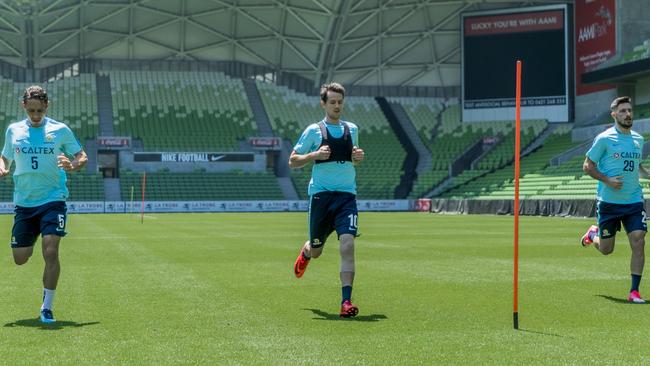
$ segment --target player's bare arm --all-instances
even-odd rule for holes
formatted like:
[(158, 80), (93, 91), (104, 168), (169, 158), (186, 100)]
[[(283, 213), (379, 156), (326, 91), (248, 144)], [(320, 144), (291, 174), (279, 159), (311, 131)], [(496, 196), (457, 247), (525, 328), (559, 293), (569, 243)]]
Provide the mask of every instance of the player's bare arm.
[(621, 189), (623, 185), (622, 176), (609, 177), (601, 173), (597, 168), (596, 163), (587, 157), (583, 164), (583, 171), (591, 177), (604, 183), (608, 186), (612, 188), (617, 190)]
[(0, 163), (0, 177), (3, 177), (9, 174), (9, 171), (11, 163), (5, 156), (1, 156)]
[(87, 163), (88, 159), (86, 153), (82, 150), (77, 153), (72, 161), (67, 157), (63, 154), (58, 156), (58, 166), (63, 169), (67, 172), (75, 171), (80, 169)]
[(298, 154), (294, 149), (292, 152), (289, 159), (289, 167), (294, 168), (300, 168), (313, 161), (318, 160), (328, 160), (331, 152), (329, 146), (325, 145), (322, 146), (316, 151), (305, 154)]

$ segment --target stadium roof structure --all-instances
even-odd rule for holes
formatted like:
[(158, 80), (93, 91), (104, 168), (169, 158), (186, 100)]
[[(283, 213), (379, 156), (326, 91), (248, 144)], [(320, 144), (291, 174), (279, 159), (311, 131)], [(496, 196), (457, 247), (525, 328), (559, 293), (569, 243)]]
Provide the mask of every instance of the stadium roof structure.
[(268, 66), (275, 70), (293, 73), (314, 81), (315, 85), (326, 80), (336, 80), (348, 85), (437, 86), (456, 86), (460, 84), (460, 16), (461, 12), (572, 2), (546, 0), (526, 1), (466, 0), (462, 1), (418, 0), (109, 0), (5, 0), (0, 3), (0, 60), (31, 69), (42, 68), (70, 60), (95, 59), (237, 61)]

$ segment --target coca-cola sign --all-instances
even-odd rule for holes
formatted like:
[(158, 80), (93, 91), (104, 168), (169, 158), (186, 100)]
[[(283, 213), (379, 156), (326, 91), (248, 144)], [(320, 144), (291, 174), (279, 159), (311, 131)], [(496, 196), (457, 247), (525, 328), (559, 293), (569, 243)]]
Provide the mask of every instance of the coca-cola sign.
[(97, 138), (97, 143), (99, 147), (106, 148), (129, 148), (131, 145), (131, 137), (125, 136), (105, 136)]

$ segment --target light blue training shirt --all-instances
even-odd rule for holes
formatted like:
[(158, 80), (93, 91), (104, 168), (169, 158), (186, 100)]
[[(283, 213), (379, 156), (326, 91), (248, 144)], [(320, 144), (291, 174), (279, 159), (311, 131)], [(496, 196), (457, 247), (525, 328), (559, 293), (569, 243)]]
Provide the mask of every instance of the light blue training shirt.
[[(313, 164), (311, 179), (308, 188), (308, 193), (310, 196), (323, 191), (334, 191), (351, 193), (356, 195), (356, 173), (355, 168), (352, 162), (332, 162)], [(292, 150), (299, 154), (306, 154), (318, 150), (322, 141), (322, 135), (317, 122), (308, 126), (304, 131)], [(337, 138), (342, 137), (344, 132), (344, 123), (348, 125), (353, 144), (353, 146), (358, 146), (358, 127), (353, 123), (340, 120), (338, 124), (325, 123), (330, 137)]]
[(607, 177), (622, 176), (623, 185), (620, 190), (616, 190), (599, 181), (597, 191), (597, 200), (609, 203), (624, 204), (643, 202), (642, 188), (639, 182), (639, 166), (642, 161), (642, 156), (644, 140), (641, 135), (633, 131), (629, 134), (620, 133), (614, 126), (597, 135), (592, 146), (586, 154), (588, 158), (597, 164), (597, 169)]
[(31, 127), (28, 119), (10, 124), (6, 130), (5, 139), (2, 155), (11, 162), (15, 161), (16, 166), (13, 178), (15, 187), (14, 192), (14, 203), (19, 206), (26, 207), (34, 207), (55, 201), (65, 201), (69, 194), (66, 184), (66, 174), (64, 170), (58, 167), (58, 155), (63, 153), (69, 156), (79, 153), (82, 148), (71, 129), (63, 123), (44, 117), (40, 127)]

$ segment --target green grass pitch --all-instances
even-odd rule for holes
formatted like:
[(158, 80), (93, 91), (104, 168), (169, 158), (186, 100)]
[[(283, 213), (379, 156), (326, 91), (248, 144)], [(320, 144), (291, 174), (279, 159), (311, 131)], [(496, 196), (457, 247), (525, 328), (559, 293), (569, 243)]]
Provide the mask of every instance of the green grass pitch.
[[(176, 214), (149, 214), (142, 225), (137, 215), (71, 215), (61, 250), (62, 273), (55, 301), (56, 326), (42, 326), (36, 319), (41, 298), (42, 261), (40, 239), (34, 256), (25, 266), (14, 266), (8, 245), (0, 247), (0, 364), (136, 365), (223, 364), (268, 365), (306, 364), (310, 365), (481, 364), (590, 364), (650, 364), (650, 353), (644, 343), (650, 328), (650, 306), (624, 303), (629, 284), (629, 247), (623, 234), (614, 253), (607, 258), (591, 248), (581, 248), (577, 241), (593, 219), (521, 217), (520, 331), (512, 330), (512, 216), (460, 216), (417, 213), (360, 213), (361, 236), (356, 243), (357, 275), (353, 297), (361, 312), (354, 320), (339, 320), (340, 289), (338, 275), (339, 255), (335, 237), (331, 236), (322, 257), (312, 262), (303, 279), (294, 279), (291, 267), (306, 233), (306, 213)], [(13, 217), (5, 215), (0, 218), (8, 242)], [(641, 294), (650, 294), (650, 279), (641, 283)]]

